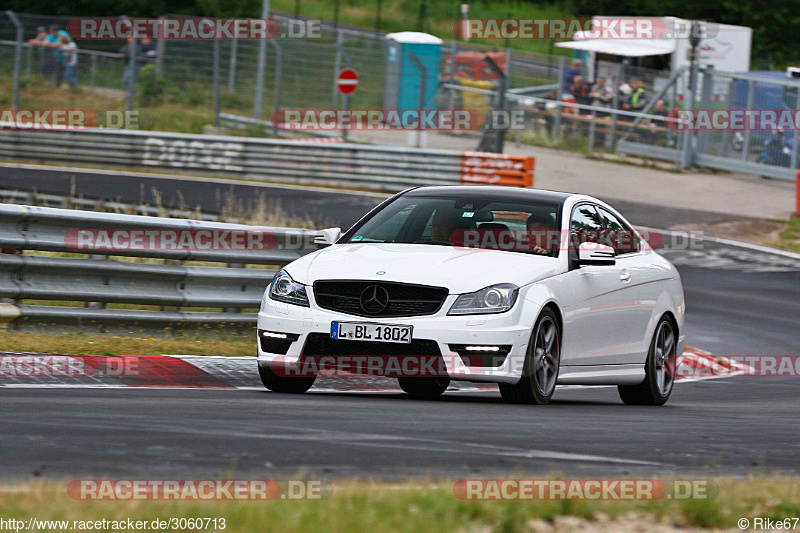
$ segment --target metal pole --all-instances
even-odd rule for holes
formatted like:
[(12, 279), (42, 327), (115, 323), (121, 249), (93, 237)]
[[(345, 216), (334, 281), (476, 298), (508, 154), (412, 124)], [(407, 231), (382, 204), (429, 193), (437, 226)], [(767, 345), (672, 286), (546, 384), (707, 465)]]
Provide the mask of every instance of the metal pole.
[(612, 104), (614, 111), (611, 116), (611, 128), (609, 137), (607, 143), (607, 148), (609, 152), (613, 152), (615, 150), (616, 140), (617, 118), (617, 111), (619, 107), (619, 84), (623, 77), (623, 66), (620, 62), (617, 69), (617, 73), (613, 89), (613, 100)]
[[(161, 76), (163, 69), (163, 63), (165, 56), (166, 40), (162, 38), (158, 38), (156, 41), (156, 57), (155, 70), (157, 75)], [(165, 17), (159, 17), (161, 20), (161, 27), (163, 28), (164, 21)]]
[(137, 74), (136, 61), (136, 43), (135, 39), (131, 39), (129, 46), (129, 58), (128, 66), (129, 70), (128, 87), (127, 86), (128, 94), (128, 111), (133, 113), (134, 107), (134, 93)]
[(220, 76), (221, 76), (220, 69), (220, 41), (216, 38), (213, 42), (213, 80), (214, 102), (214, 123), (215, 127), (220, 127), (220, 81), (221, 83)]
[[(454, 37), (452, 44), (451, 59), (449, 67), (449, 76), (451, 84), (455, 84), (456, 82), (455, 75), (457, 59), (458, 49), (457, 41), (457, 37)], [(455, 89), (451, 87), (449, 90), (449, 97), (448, 108), (454, 111), (455, 105)]]
[[(694, 132), (685, 129), (683, 132), (684, 137), (683, 152), (683, 156), (681, 164), (681, 168), (688, 168), (694, 160), (693, 151)], [(688, 94), (688, 98), (685, 97), (686, 105), (688, 110), (694, 111), (695, 107), (695, 89), (697, 82), (698, 66), (696, 61), (693, 61), (691, 67)]]
[(377, 5), (376, 26), (376, 32), (380, 32), (381, 24), (381, 16), (382, 4), (382, 0), (377, 0)]
[[(263, 87), (264, 85), (267, 44), (265, 40), (261, 39), (259, 44), (256, 85), (254, 108), (254, 118), (260, 121), (262, 114)], [(269, 0), (263, 0), (261, 18), (266, 22), (269, 16)]]
[[(563, 96), (563, 90), (566, 58), (562, 56), (559, 59), (558, 82), (557, 89), (557, 99), (559, 103), (562, 102)], [(553, 126), (552, 137), (559, 137), (560, 133), (562, 109), (562, 105), (557, 105), (556, 110), (556, 114)]]
[[(427, 70), (414, 53), (409, 52), (408, 55), (417, 68), (420, 72), (420, 83), (418, 111), (420, 114), (425, 108), (425, 96), (427, 76)], [(417, 131), (416, 140), (416, 148), (422, 148), (422, 131), (421, 129)]]
[[(749, 154), (750, 148), (750, 128), (745, 129), (741, 158), (742, 161), (746, 161)], [(748, 80), (748, 91), (746, 109), (753, 109), (754, 97), (755, 81), (751, 80)]]
[(341, 55), (343, 44), (343, 35), (341, 31), (337, 29), (336, 32), (337, 39), (336, 40), (336, 51), (332, 90), (332, 107), (335, 108), (339, 92), (337, 86), (337, 77), (341, 68)]
[(234, 39), (231, 43), (231, 48), (229, 64), (228, 91), (229, 94), (233, 94), (235, 81), (236, 69), (238, 46), (238, 39)]
[(90, 54), (90, 83), (92, 87), (96, 87), (97, 58), (98, 57), (94, 54)]
[(597, 111), (592, 111), (592, 119), (590, 123), (589, 130), (589, 137), (588, 142), (587, 155), (592, 156), (595, 139), (595, 133), (596, 123)]
[(15, 50), (14, 71), (13, 96), (12, 105), (14, 109), (20, 109), (19, 96), (22, 61), (22, 56), (23, 28), (13, 11), (9, 10), (6, 13), (16, 28), (16, 41)]
[(275, 40), (271, 40), (270, 43), (276, 48), (276, 60), (274, 78), (274, 111), (277, 112), (280, 107), (281, 86), (282, 80), (282, 49), (280, 44)]

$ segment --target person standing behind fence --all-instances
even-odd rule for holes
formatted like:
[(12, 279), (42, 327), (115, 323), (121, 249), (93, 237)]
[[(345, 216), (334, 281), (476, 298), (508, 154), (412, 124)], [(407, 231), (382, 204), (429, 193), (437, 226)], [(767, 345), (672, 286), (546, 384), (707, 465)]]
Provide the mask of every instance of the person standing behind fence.
[(565, 72), (563, 83), (563, 92), (569, 92), (571, 86), (573, 85), (575, 77), (581, 75), (581, 70), (582, 62), (578, 59), (574, 59), (571, 64), (571, 65)]
[(60, 38), (61, 49), (64, 56), (64, 69), (63, 78), (73, 87), (77, 87), (78, 83), (75, 77), (75, 71), (78, 57), (77, 46), (75, 42), (69, 37), (65, 35), (61, 35)]
[[(49, 77), (53, 75), (53, 54), (49, 51), (44, 50), (44, 48), (40, 48), (39, 53), (39, 69), (40, 77), (43, 81), (47, 81)], [(39, 26), (37, 29), (37, 37), (28, 41), (30, 45), (35, 46), (43, 47), (47, 41), (48, 35), (47, 29), (43, 26)]]
[(49, 46), (53, 48), (53, 54), (55, 77), (55, 86), (59, 88), (63, 80), (64, 68), (64, 55), (61, 49), (60, 39), (62, 35), (71, 39), (67, 32), (59, 29), (59, 26), (55, 24), (51, 24), (49, 28), (49, 34), (47, 38), (48, 47)]
[[(123, 76), (123, 82), (126, 88), (133, 74), (134, 83), (138, 77), (139, 70), (147, 63), (155, 61), (157, 50), (156, 44), (148, 37), (143, 37), (139, 43), (135, 43), (134, 37), (129, 37), (127, 43), (120, 50), (120, 56), (127, 62)], [(135, 70), (131, 73), (129, 62), (129, 52), (133, 46), (135, 58)]]
[(630, 84), (631, 90), (629, 98), (623, 105), (623, 109), (638, 111), (642, 109), (646, 106), (648, 99), (648, 95), (644, 88), (642, 88), (639, 79), (633, 79)]

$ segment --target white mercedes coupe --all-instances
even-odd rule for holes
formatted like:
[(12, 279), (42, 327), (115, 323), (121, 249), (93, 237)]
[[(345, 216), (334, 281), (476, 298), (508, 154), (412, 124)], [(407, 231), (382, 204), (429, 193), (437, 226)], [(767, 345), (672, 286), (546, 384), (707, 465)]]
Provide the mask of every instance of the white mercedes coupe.
[(616, 385), (625, 404), (664, 405), (672, 392), (677, 358), (684, 348), (684, 294), (677, 269), (656, 253), (619, 213), (604, 202), (585, 195), (496, 186), (437, 186), (408, 189), (387, 199), (343, 234), (338, 228), (322, 230), (317, 242), (326, 246), (291, 263), (277, 273), (264, 294), (258, 318), (258, 366), (263, 385), (275, 392), (305, 393), (323, 369), (397, 377), (401, 388), (413, 396), (432, 398), (444, 393), (452, 380), (498, 383), (502, 397), (509, 402), (547, 404), (559, 384)]

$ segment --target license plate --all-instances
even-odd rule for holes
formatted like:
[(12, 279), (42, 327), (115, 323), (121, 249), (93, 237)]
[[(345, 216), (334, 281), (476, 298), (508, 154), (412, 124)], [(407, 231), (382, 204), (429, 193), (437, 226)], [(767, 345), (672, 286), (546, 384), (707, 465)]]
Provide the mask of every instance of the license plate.
[(412, 326), (379, 324), (375, 323), (363, 323), (331, 322), (331, 339), (337, 339), (399, 343), (411, 343), (412, 335)]

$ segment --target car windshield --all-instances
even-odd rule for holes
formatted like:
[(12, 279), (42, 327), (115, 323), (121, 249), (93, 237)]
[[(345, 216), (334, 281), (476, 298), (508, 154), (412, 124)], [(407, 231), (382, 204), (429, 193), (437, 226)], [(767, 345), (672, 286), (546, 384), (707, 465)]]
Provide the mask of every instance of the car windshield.
[(512, 200), (493, 200), (474, 196), (452, 197), (429, 197), (408, 195), (398, 198), (363, 223), (349, 231), (344, 242), (353, 243), (387, 243), (420, 244), (501, 250), (557, 257), (559, 247), (557, 219), (559, 221), (560, 204), (543, 202)]

